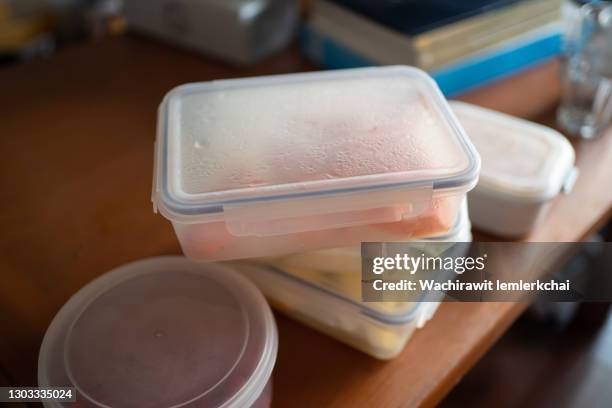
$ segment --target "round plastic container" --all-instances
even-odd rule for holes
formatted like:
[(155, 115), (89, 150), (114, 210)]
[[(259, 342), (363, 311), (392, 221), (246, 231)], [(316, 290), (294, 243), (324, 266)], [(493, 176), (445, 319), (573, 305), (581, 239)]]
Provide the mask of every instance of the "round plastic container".
[[(65, 403), (71, 407), (267, 407), (271, 400), (271, 373), (276, 359), (278, 339), (274, 320), (268, 304), (255, 286), (226, 266), (211, 264), (195, 264), (182, 257), (160, 257), (143, 260), (122, 266), (86, 285), (63, 306), (48, 329), (40, 349), (38, 379), (40, 387), (60, 386), (76, 388), (76, 403)], [(45, 402), (46, 407), (62, 407), (60, 402)]]
[(396, 66), (353, 69), (216, 81), (184, 85), (169, 92), (160, 105), (152, 198), (154, 208), (171, 221), (186, 256), (199, 260), (229, 260), (278, 255), (318, 249), (356, 245), (365, 241), (400, 241), (446, 233), (452, 228), (465, 194), (476, 184), (480, 165), (479, 157), (456, 120), (434, 81), (425, 72), (409, 67)]

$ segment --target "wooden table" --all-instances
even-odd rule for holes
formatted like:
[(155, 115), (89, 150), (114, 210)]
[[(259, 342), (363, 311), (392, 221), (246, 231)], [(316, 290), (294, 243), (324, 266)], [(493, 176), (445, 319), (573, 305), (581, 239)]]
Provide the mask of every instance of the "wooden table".
[[(181, 253), (169, 222), (152, 212), (150, 196), (156, 108), (166, 91), (181, 83), (219, 78), (288, 72), (312, 69), (293, 49), (250, 69), (234, 68), (139, 38), (123, 37), (65, 51), (48, 60), (0, 70), (0, 150), (5, 156), (1, 163), (0, 238), (0, 377), (6, 382), (20, 386), (35, 385), (38, 347), (49, 323), (62, 304), (84, 284), (113, 267), (148, 256)], [(403, 353), (391, 362), (379, 362), (284, 317), (277, 315), (280, 334), (280, 350), (274, 376), (276, 406), (430, 406), (439, 401), (482, 355), (527, 306), (519, 303), (443, 304), (433, 320), (415, 335)], [(556, 201), (544, 223), (529, 239), (540, 241), (573, 241), (582, 239), (608, 219), (611, 205), (612, 133), (599, 140), (576, 144), (581, 175), (573, 193)], [(465, 99), (524, 116), (539, 115), (556, 103), (558, 92), (555, 63), (518, 78), (471, 94)], [(532, 93), (524, 96), (517, 85), (520, 81), (534, 84)]]

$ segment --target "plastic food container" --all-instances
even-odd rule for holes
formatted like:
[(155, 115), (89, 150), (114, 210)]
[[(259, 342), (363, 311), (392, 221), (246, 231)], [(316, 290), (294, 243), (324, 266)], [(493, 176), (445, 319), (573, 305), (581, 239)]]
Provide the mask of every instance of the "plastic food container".
[[(268, 257), (249, 260), (260, 264), (267, 265), (289, 271), (295, 269), (307, 273), (306, 271), (314, 271), (314, 273), (325, 272), (341, 274), (361, 274), (362, 263), (361, 254), (361, 245), (354, 246), (302, 252), (275, 257)], [(434, 237), (422, 238), (422, 242), (446, 242), (450, 244), (457, 242), (472, 242), (471, 225), (468, 212), (467, 199), (462, 204), (461, 209), (452, 229), (448, 233)], [(355, 293), (359, 294), (360, 286), (360, 281), (349, 277), (349, 284), (355, 284)], [(340, 277), (332, 277), (333, 281)]]
[(482, 169), (478, 185), (469, 195), (470, 217), (474, 226), (499, 235), (514, 238), (520, 237), (532, 230), (545, 213), (549, 203), (561, 192), (570, 192), (577, 176), (577, 170), (574, 166), (575, 154), (571, 144), (558, 132), (550, 128), (494, 111), (465, 103), (453, 101), (451, 105), (456, 115), (479, 152), (482, 159)]
[[(429, 294), (422, 294), (422, 302), (361, 302), (361, 265), (359, 248), (336, 249), (336, 256), (346, 264), (347, 268), (341, 272), (332, 266), (337, 264), (332, 260), (334, 253), (323, 251), (323, 254), (310, 253), (311, 257), (321, 256), (323, 259), (301, 264), (298, 259), (280, 258), (278, 265), (250, 262), (235, 262), (236, 268), (256, 284), (275, 308), (305, 324), (378, 359), (391, 359), (400, 353), (416, 329), (423, 327), (434, 314), (439, 305), (440, 298), (435, 299)], [(466, 242), (471, 241), (470, 225), (466, 209), (464, 214), (456, 224), (453, 233), (439, 238), (439, 242)], [(466, 246), (456, 246), (463, 251), (467, 250)], [(316, 267), (325, 264), (333, 268)], [(438, 242), (435, 238), (430, 242)]]
[[(201, 407), (267, 407), (271, 400), (270, 376), (276, 359), (277, 347), (277, 331), (271, 311), (261, 293), (248, 281), (226, 266), (211, 264), (197, 265), (181, 257), (161, 257), (139, 261), (120, 267), (85, 286), (63, 306), (48, 329), (40, 349), (38, 379), (40, 387), (71, 386), (77, 389), (77, 401), (65, 406), (88, 407), (114, 406), (163, 407), (187, 405)], [(45, 402), (47, 407), (63, 406), (58, 402)]]
[(479, 158), (432, 79), (419, 69), (398, 66), (344, 70), (217, 81), (184, 85), (169, 92), (160, 105), (152, 201), (156, 209), (172, 222), (184, 252), (188, 257), (200, 260), (229, 260), (354, 245), (364, 241), (396, 241), (448, 232), (452, 226), (465, 193), (475, 185), (480, 167)]

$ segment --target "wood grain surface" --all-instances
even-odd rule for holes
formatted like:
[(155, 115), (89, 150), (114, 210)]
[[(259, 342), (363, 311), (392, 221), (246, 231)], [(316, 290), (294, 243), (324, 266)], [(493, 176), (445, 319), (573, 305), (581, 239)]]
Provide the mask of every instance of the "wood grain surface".
[[(0, 165), (0, 227), (2, 231), (0, 238), (0, 369), (17, 386), (35, 385), (38, 348), (47, 326), (62, 304), (83, 285), (113, 267), (149, 256), (181, 253), (170, 224), (163, 217), (153, 214), (150, 200), (156, 109), (164, 94), (172, 87), (187, 82), (315, 69), (293, 49), (247, 69), (232, 67), (146, 40), (127, 36), (67, 50), (50, 59), (0, 70), (0, 151), (5, 155)], [(392, 362), (379, 362), (284, 317), (279, 315), (280, 351), (274, 374), (274, 406), (320, 406), (431, 406), (441, 399), (526, 307), (516, 303), (444, 304), (430, 323), (416, 334), (402, 354)], [(612, 161), (612, 133), (599, 140), (576, 144), (581, 175), (573, 193), (556, 201), (541, 228), (528, 238), (541, 241), (571, 241), (580, 240), (610, 217)], [(551, 109), (559, 95), (555, 77), (558, 67), (552, 63), (500, 84), (466, 95), (467, 100), (525, 116), (537, 116)], [(531, 96), (516, 91), (512, 81), (533, 83)]]

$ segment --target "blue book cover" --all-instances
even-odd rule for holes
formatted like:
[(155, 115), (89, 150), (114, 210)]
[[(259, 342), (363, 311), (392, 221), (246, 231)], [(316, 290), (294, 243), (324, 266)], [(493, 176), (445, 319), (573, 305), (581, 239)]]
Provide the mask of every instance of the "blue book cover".
[[(507, 43), (477, 55), (471, 56), (429, 73), (437, 82), (443, 93), (448, 97), (453, 97), (464, 92), (516, 73), (548, 60), (560, 54), (561, 50), (561, 32), (557, 29), (543, 30), (531, 38)], [(325, 67), (333, 69), (378, 65), (325, 35), (307, 26), (301, 32), (301, 43), (305, 54), (318, 63)]]
[(331, 0), (332, 2), (351, 10), (363, 16), (370, 18), (384, 26), (391, 28), (406, 35), (413, 36), (459, 21), (495, 10), (502, 9), (508, 6), (526, 0), (430, 0), (426, 1), (418, 0)]

